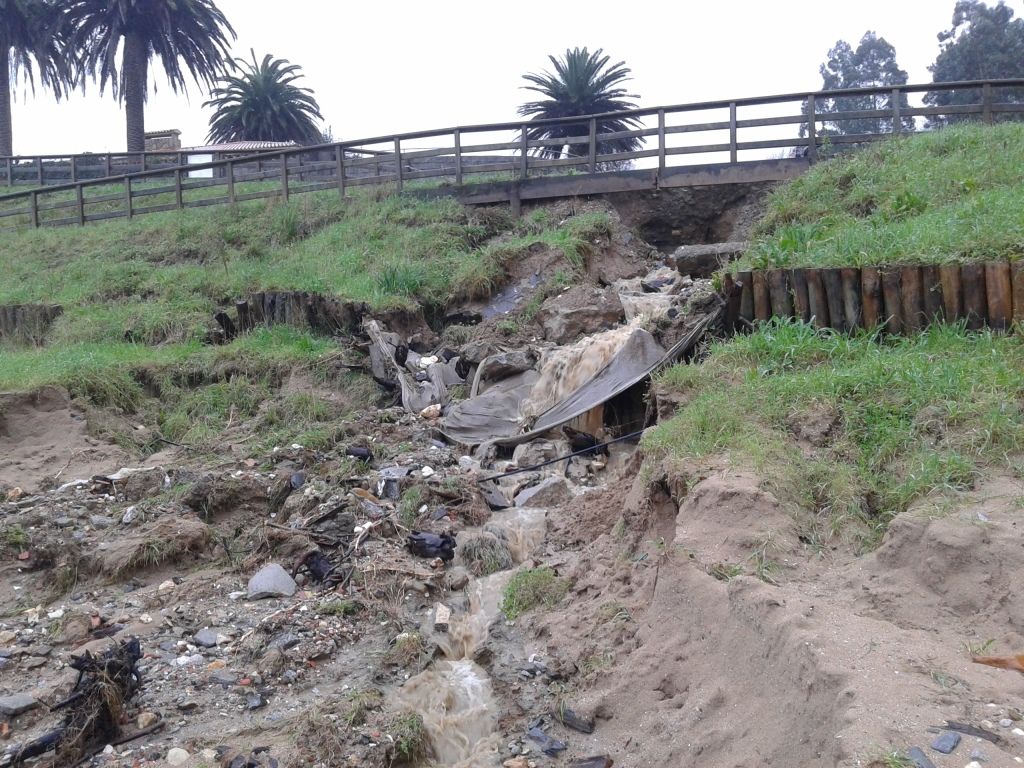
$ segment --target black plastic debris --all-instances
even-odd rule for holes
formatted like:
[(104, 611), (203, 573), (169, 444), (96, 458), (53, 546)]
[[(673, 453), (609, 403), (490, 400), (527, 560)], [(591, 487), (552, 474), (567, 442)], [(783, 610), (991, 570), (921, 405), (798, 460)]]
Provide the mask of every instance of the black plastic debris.
[(527, 737), (536, 743), (541, 751), (550, 757), (558, 757), (560, 753), (566, 750), (568, 746), (567, 743), (560, 740), (554, 739), (542, 730), (543, 719), (537, 719), (527, 731)]
[(305, 473), (301, 471), (293, 473), (290, 477), (290, 484), (293, 490), (299, 490), (305, 483)]
[(552, 714), (560, 723), (569, 728), (587, 734), (593, 733), (595, 725), (593, 720), (584, 717), (578, 714), (568, 707), (562, 706), (555, 709)]
[(608, 755), (602, 755), (573, 760), (568, 763), (568, 768), (612, 768), (614, 762)]
[(407, 548), (415, 555), (427, 558), (439, 558), (446, 562), (451, 561), (454, 557), (454, 551), (456, 547), (455, 537), (447, 533), (439, 535), (427, 532), (418, 532), (414, 531), (407, 537)]
[(352, 457), (365, 462), (371, 462), (374, 460), (374, 456), (370, 449), (359, 446), (350, 446), (346, 448), (346, 456)]

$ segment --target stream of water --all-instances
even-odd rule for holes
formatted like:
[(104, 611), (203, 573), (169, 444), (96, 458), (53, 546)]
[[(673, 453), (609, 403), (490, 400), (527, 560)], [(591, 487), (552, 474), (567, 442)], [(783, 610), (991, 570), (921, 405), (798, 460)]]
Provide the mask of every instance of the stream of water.
[[(421, 714), (434, 755), (439, 765), (451, 768), (474, 768), (497, 763), (502, 738), (496, 730), (498, 712), (490, 680), (486, 671), (472, 660), (473, 654), (487, 638), (489, 625), (498, 616), (503, 591), (514, 571), (508, 570), (470, 581), (466, 588), (469, 604), (467, 612), (452, 616), (448, 632), (435, 638), (445, 657), (406, 682), (398, 694), (399, 701), (411, 710)], [(500, 530), (508, 542), (515, 562), (520, 564), (544, 538), (546, 509), (517, 508), (495, 514), (487, 524), (489, 530)]]

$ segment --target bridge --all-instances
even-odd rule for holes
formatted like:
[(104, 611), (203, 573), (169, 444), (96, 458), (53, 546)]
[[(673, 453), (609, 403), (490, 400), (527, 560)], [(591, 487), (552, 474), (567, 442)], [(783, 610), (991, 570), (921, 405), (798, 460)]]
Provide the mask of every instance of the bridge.
[[(1024, 78), (808, 92), (644, 108), (599, 115), (475, 125), (404, 133), (218, 159), (209, 163), (168, 163), (146, 170), (41, 186), (0, 196), (0, 229), (69, 225), (269, 198), (288, 200), (295, 195), (332, 189), (343, 198), (360, 186), (383, 185), (428, 196), (451, 195), (467, 205), (509, 203), (516, 212), (523, 201), (677, 187), (787, 180), (797, 177), (825, 153), (922, 129), (916, 119), (992, 122), (1012, 118), (1024, 108), (1013, 96), (1024, 95)], [(926, 92), (954, 92), (956, 103), (940, 106), (910, 106), (909, 96)], [(556, 139), (530, 139), (529, 130), (552, 125), (570, 125), (575, 135)], [(599, 130), (603, 118), (633, 118), (640, 128), (609, 133)], [(643, 148), (626, 152), (604, 152), (607, 140), (637, 138)], [(19, 158), (0, 158), (10, 181)], [(72, 173), (84, 166), (79, 158), (68, 156)], [(542, 150), (557, 150), (558, 157), (542, 156)]]

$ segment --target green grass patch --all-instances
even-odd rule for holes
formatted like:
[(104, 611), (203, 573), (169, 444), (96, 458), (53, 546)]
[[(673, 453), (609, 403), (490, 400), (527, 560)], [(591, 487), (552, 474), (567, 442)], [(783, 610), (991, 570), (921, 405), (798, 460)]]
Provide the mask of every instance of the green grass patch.
[(547, 567), (521, 570), (514, 575), (504, 590), (501, 608), (507, 619), (512, 620), (538, 607), (551, 607), (563, 598), (569, 587), (568, 580), (558, 577), (552, 569)]
[(415, 764), (429, 753), (427, 735), (422, 716), (416, 713), (405, 713), (391, 719), (385, 729), (391, 736), (393, 741), (394, 764)]
[(426, 501), (428, 494), (426, 490), (421, 486), (411, 486), (403, 492), (398, 506), (399, 518), (404, 525), (411, 527), (415, 522), (419, 514), (419, 510)]
[(1021, 257), (1024, 253), (1024, 124), (1005, 123), (992, 126), (959, 125), (928, 133), (892, 139), (818, 164), (802, 177), (782, 187), (769, 197), (767, 213), (756, 229), (751, 250), (734, 268), (853, 266), (905, 263), (961, 262)]
[[(670, 368), (660, 377), (659, 384), (683, 394), (686, 406), (645, 438), (647, 450), (683, 459), (723, 458), (754, 466), (778, 485), (778, 494), (828, 519), (834, 534), (850, 519), (866, 525), (869, 546), (878, 539), (890, 519), (921, 497), (937, 490), (969, 489), (987, 463), (1007, 461), (1007, 456), (1024, 447), (1024, 420), (1021, 409), (1024, 392), (1024, 351), (1020, 337), (965, 333), (959, 326), (935, 326), (923, 334), (906, 338), (838, 335), (793, 322), (773, 322), (746, 336), (714, 345), (705, 364)], [(793, 427), (816, 413), (834, 416), (835, 429), (809, 457), (797, 447)]]

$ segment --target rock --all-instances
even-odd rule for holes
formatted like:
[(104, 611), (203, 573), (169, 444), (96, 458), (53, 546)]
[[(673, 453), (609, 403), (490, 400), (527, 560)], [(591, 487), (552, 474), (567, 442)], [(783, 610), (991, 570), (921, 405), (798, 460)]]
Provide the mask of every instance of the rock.
[(238, 678), (236, 674), (225, 669), (219, 669), (213, 671), (208, 678), (208, 682), (212, 684), (225, 685), (233, 685), (237, 682)]
[(616, 292), (609, 290), (594, 291), (590, 288), (579, 286), (559, 296), (552, 297), (546, 300), (537, 314), (536, 319), (543, 329), (545, 339), (560, 344), (571, 342), (583, 334), (591, 334), (617, 326), (625, 319), (623, 306)]
[(150, 727), (159, 721), (159, 717), (156, 713), (147, 711), (139, 714), (136, 719), (136, 724), (137, 728), (142, 729)]
[(470, 580), (471, 575), (465, 567), (457, 566), (450, 569), (446, 576), (447, 585), (450, 590), (457, 591), (464, 589)]
[(954, 731), (943, 731), (931, 744), (931, 749), (944, 754), (949, 754), (953, 752), (959, 744), (961, 740), (960, 734)]
[(268, 704), (261, 694), (254, 694), (247, 697), (246, 702), (246, 708), (249, 710), (256, 710), (264, 707)]
[(451, 617), (451, 609), (439, 602), (435, 608), (434, 631), (441, 632), (447, 633)]
[(441, 415), (441, 411), (442, 409), (440, 404), (432, 404), (420, 410), (419, 417), (430, 420), (437, 420)]
[(175, 747), (169, 750), (165, 758), (168, 765), (174, 766), (183, 765), (188, 762), (191, 756), (189, 752), (184, 749)]
[(520, 468), (530, 467), (557, 457), (558, 453), (555, 443), (545, 440), (535, 440), (515, 446), (513, 454), (513, 462)]
[(680, 274), (692, 277), (709, 278), (723, 266), (741, 257), (746, 251), (749, 243), (740, 241), (713, 244), (685, 245), (678, 248), (666, 261), (670, 265), (675, 267)]
[(989, 759), (985, 752), (978, 748), (975, 748), (971, 750), (969, 757), (973, 761), (984, 762), (988, 762)]
[(514, 504), (518, 507), (553, 507), (573, 499), (573, 495), (564, 478), (556, 476), (550, 476), (539, 483), (518, 493), (515, 498)]
[(196, 645), (201, 647), (208, 648), (215, 647), (218, 643), (218, 636), (216, 632), (208, 628), (204, 628), (193, 635), (193, 640)]
[(130, 525), (137, 519), (138, 513), (135, 506), (130, 506), (124, 510), (121, 520), (122, 525)]
[(474, 341), (466, 344), (459, 348), (459, 355), (462, 360), (472, 365), (478, 365), (486, 358), (493, 355), (501, 353), (502, 350), (492, 342), (486, 341)]
[(526, 349), (500, 353), (486, 358), (479, 366), (477, 376), (486, 381), (498, 381), (533, 368), (537, 360), (535, 352), (531, 349)]
[(557, 720), (567, 727), (585, 734), (589, 734), (593, 733), (595, 725), (593, 719), (584, 717), (578, 714), (568, 707), (562, 706), (553, 708), (552, 714)]
[(90, 525), (97, 529), (103, 529), (108, 528), (114, 524), (114, 520), (108, 517), (100, 515), (91, 515), (89, 518)]
[(613, 760), (607, 755), (596, 756), (574, 760), (568, 763), (568, 768), (612, 768), (613, 764)]
[(432, 467), (428, 466), (423, 466), (420, 472), (421, 476), (425, 479), (430, 477), (434, 475), (435, 471)]
[(248, 599), (259, 599), (271, 597), (289, 597), (295, 594), (297, 586), (293, 578), (279, 564), (271, 563), (264, 567), (250, 578), (247, 589)]
[(907, 755), (917, 768), (937, 768), (934, 764), (924, 753), (919, 747), (912, 747), (907, 750)]
[(1013, 720), (1009, 718), (1004, 718), (999, 721), (1000, 727), (1010, 729), (1013, 725)]
[(160, 491), (164, 480), (165, 474), (163, 470), (158, 468), (148, 468), (142, 471), (129, 475), (119, 487), (127, 500), (135, 502), (153, 495)]
[(6, 696), (0, 696), (0, 713), (12, 717), (20, 714), (36, 707), (38, 703), (34, 697), (26, 693), (19, 693)]

